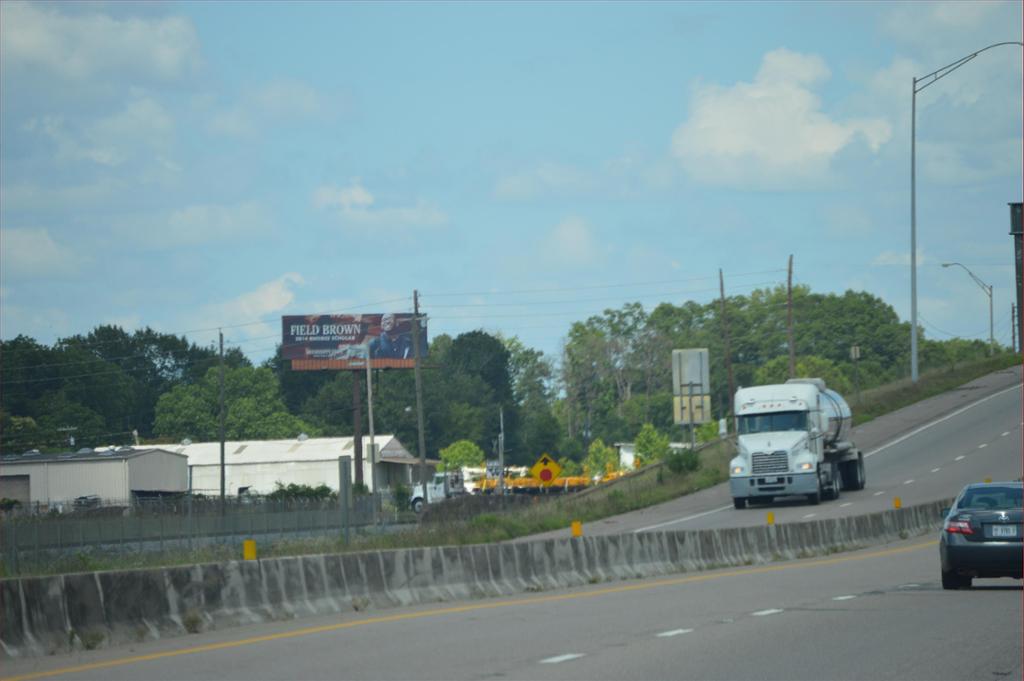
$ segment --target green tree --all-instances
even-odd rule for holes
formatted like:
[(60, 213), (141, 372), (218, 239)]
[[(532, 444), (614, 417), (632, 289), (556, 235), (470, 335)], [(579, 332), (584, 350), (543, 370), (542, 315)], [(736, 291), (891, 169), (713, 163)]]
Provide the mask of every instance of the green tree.
[(459, 440), (440, 450), (440, 456), (442, 463), (440, 470), (456, 470), (465, 467), (479, 467), (484, 466), (485, 454), (475, 443), (469, 440)]
[[(280, 394), (279, 385), (270, 368), (239, 367), (225, 370), (225, 436), (233, 440), (252, 439), (280, 439), (293, 438), (304, 432), (310, 435), (319, 434), (313, 426), (288, 413)], [(157, 404), (155, 429), (158, 436), (177, 440), (186, 437), (196, 440), (215, 440), (219, 430), (219, 369), (211, 368), (200, 383), (193, 385), (179, 385), (161, 397)]]
[(590, 445), (583, 463), (584, 469), (589, 476), (604, 476), (607, 472), (619, 470), (619, 460), (618, 451), (613, 447), (606, 445), (601, 438), (596, 438)]
[(648, 423), (643, 426), (635, 439), (635, 454), (641, 465), (645, 465), (665, 458), (670, 452), (669, 437), (658, 432), (654, 426)]

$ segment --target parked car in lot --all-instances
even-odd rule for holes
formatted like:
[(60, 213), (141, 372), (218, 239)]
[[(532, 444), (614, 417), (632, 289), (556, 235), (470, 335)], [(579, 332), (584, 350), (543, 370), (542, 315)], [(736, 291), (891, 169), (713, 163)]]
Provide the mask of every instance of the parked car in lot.
[(947, 511), (940, 541), (941, 573), (943, 589), (957, 589), (970, 587), (974, 578), (989, 578), (1010, 577), (1021, 580), (1024, 572), (1024, 542), (1022, 538), (1022, 495), (1024, 484), (1018, 481), (968, 484), (960, 493), (951, 508)]

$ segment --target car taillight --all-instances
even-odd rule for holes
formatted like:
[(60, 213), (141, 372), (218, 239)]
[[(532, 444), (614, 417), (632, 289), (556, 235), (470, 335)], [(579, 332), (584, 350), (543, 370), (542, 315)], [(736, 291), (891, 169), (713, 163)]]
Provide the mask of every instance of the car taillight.
[(945, 528), (945, 531), (949, 533), (972, 534), (974, 533), (968, 521), (958, 520), (947, 521)]

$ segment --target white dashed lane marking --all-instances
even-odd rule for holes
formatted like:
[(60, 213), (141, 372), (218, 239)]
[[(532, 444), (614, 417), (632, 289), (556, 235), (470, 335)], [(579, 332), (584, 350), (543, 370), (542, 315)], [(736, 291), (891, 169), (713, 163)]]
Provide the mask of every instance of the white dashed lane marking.
[(657, 637), (664, 637), (662, 638), (672, 637), (688, 633), (692, 633), (693, 629), (677, 629), (664, 632), (657, 634)]
[(806, 519), (814, 517), (817, 514), (813, 513), (811, 513), (803, 516), (804, 519)]
[(935, 469), (931, 469), (931, 473), (935, 473), (940, 471), (942, 469), (940, 468), (933, 468)]
[(913, 483), (914, 481), (914, 479), (911, 479), (904, 481), (903, 485), (908, 485)]
[(767, 616), (777, 614), (784, 612), (782, 609), (767, 609), (765, 610), (758, 611), (751, 613), (752, 616), (756, 616), (758, 617), (763, 616)]
[(956, 461), (960, 461), (964, 459), (965, 459), (965, 455), (959, 455), (961, 456), (957, 456), (954, 460)]
[(1005, 437), (1009, 435), (1009, 434), (1008, 430), (1007, 432), (1003, 432), (1001, 435), (1001, 437)]
[(848, 507), (848, 506), (852, 505), (852, 502), (846, 502), (842, 504), (840, 504), (840, 508)]
[(856, 596), (852, 595), (844, 595), (842, 596), (833, 597), (832, 600), (834, 601), (842, 601), (851, 600), (856, 598)]
[(565, 654), (541, 660), (540, 661), (541, 664), (556, 664), (567, 661), (583, 657), (583, 654)]
[(885, 493), (884, 491), (878, 491), (873, 494), (873, 496), (879, 496)]
[(981, 443), (978, 448), (981, 449), (985, 448), (987, 447), (987, 443)]

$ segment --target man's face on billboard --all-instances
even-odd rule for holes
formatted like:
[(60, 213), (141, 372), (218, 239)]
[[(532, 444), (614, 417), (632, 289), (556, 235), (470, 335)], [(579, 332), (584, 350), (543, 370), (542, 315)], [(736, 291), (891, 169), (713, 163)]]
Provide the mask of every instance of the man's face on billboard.
[(395, 326), (395, 318), (393, 314), (386, 314), (382, 316), (381, 324), (383, 332), (389, 332), (393, 330)]

